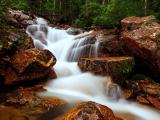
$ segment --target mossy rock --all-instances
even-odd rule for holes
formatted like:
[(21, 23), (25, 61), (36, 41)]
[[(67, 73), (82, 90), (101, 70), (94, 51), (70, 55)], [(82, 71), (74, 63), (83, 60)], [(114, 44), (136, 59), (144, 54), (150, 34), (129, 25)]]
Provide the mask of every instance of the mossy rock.
[(131, 73), (133, 68), (135, 64), (134, 59), (133, 57), (100, 57), (98, 58), (81, 58), (78, 63), (78, 64), (82, 71), (89, 71), (96, 74), (101, 75), (108, 76), (108, 75), (112, 76), (117, 79), (120, 79), (125, 78)]

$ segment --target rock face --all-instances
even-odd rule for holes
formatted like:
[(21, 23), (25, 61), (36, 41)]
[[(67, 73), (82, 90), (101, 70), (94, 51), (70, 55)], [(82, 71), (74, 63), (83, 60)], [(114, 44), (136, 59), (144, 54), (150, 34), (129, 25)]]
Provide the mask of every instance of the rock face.
[(115, 117), (111, 109), (105, 106), (92, 102), (86, 102), (82, 103), (78, 105), (70, 111), (65, 115), (55, 120), (123, 120), (119, 118), (117, 118)]
[(113, 79), (115, 79), (116, 82), (118, 82), (117, 80), (123, 77), (128, 75), (132, 70), (132, 69), (134, 66), (134, 59), (131, 57), (99, 57), (97, 58), (81, 58), (78, 63), (78, 65), (82, 71), (88, 71), (92, 72), (96, 74), (103, 75), (108, 75), (112, 76)]
[(36, 48), (31, 48), (33, 49), (24, 50), (26, 51), (19, 52), (14, 55), (8, 60), (2, 60), (7, 63), (7, 62), (10, 64), (5, 64), (4, 69), (1, 70), (1, 74), (4, 78), (5, 84), (12, 84), (15, 82), (25, 81), (30, 80), (42, 78), (48, 74), (53, 66), (56, 62), (56, 60), (54, 56), (47, 50), (40, 50)]
[(149, 78), (145, 77), (144, 79), (138, 80), (125, 80), (125, 81), (122, 87), (122, 89), (123, 87), (124, 97), (128, 99), (132, 99), (136, 100), (141, 103), (144, 104), (150, 105), (155, 107), (159, 109), (160, 109), (160, 92), (159, 94), (160, 88), (160, 84), (156, 83), (152, 80)]
[[(40, 79), (44, 77), (48, 74), (51, 73), (51, 69), (56, 62), (56, 60), (52, 53), (47, 50), (42, 50), (34, 48), (32, 40), (23, 33), (17, 34), (18, 30), (17, 32), (12, 32), (1, 29), (0, 28), (0, 32), (3, 34), (0, 34), (0, 77), (2, 82), (2, 79), (4, 83), (7, 84), (13, 84), (18, 82), (27, 81), (35, 79)], [(56, 75), (53, 71), (52, 73), (52, 77), (53, 79), (53, 75), (55, 79)]]
[(144, 71), (147, 70), (149, 71), (148, 74), (150, 73), (150, 75), (156, 78), (158, 78), (160, 73), (160, 40), (159, 42), (160, 36), (160, 24), (157, 23), (155, 18), (153, 16), (150, 16), (146, 17), (141, 17), (143, 18), (137, 17), (130, 17), (126, 18), (121, 21), (122, 27), (123, 31), (122, 29), (121, 38), (122, 42), (124, 42), (125, 46), (125, 50), (127, 54), (132, 55), (134, 56), (139, 66), (142, 66)]

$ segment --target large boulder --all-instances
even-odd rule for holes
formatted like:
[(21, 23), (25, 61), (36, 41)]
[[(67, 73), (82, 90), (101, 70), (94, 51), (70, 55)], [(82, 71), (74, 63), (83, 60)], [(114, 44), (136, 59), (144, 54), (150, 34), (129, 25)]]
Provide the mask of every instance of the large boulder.
[(56, 58), (52, 55), (52, 53), (47, 50), (42, 50), (35, 48), (31, 48), (33, 49), (28, 49), (24, 51), (18, 52), (11, 57), (7, 59), (3, 59), (1, 62), (2, 69), (0, 71), (0, 75), (3, 76), (5, 85), (6, 84), (12, 84), (17, 82), (26, 81), (43, 78), (44, 77), (48, 74), (53, 66), (56, 62)]
[(27, 81), (35, 79), (40, 79), (48, 75), (49, 75), (49, 77), (55, 78), (56, 76), (55, 72), (52, 69), (53, 65), (57, 62), (53, 54), (47, 50), (42, 50), (35, 48), (34, 47), (32, 39), (22, 30), (13, 27), (6, 30), (5, 28), (0, 28), (0, 76), (1, 82), (2, 84), (2, 80), (5, 84), (13, 84), (18, 82)]
[(127, 76), (131, 73), (132, 69), (134, 66), (134, 58), (132, 57), (98, 57), (96, 58), (82, 58), (78, 61), (78, 65), (82, 71), (89, 71), (99, 75), (108, 75), (112, 76), (113, 80), (115, 80), (115, 82), (120, 82), (121, 78), (123, 78)]
[(136, 65), (143, 69), (140, 71), (144, 71), (148, 74), (155, 78), (158, 78), (160, 73), (160, 24), (157, 23), (155, 17), (151, 16), (146, 16), (148, 17), (130, 17), (126, 18), (121, 21), (122, 27), (121, 37), (121, 41), (125, 44), (125, 50), (127, 54), (134, 56), (137, 62)]
[(84, 102), (79, 104), (70, 111), (61, 117), (56, 120), (122, 120), (122, 119), (115, 117), (115, 116), (110, 108), (107, 107), (103, 105), (95, 103), (96, 102)]

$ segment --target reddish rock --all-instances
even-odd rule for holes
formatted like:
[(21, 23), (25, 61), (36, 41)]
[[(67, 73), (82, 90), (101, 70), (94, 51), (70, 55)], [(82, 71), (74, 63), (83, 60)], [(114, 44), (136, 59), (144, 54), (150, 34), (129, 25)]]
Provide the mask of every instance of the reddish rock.
[(39, 92), (45, 91), (41, 85), (38, 85), (33, 87), (27, 88), (23, 88), (23, 87), (18, 89), (14, 91), (9, 94), (5, 103), (5, 105), (15, 106), (19, 105), (18, 106), (30, 107), (28, 106), (35, 108), (33, 107), (38, 107), (43, 108), (48, 110), (56, 106), (56, 105), (60, 105), (66, 103), (62, 100), (57, 98), (47, 97), (40, 97), (36, 95), (38, 91)]
[(136, 101), (137, 101), (142, 104), (151, 104), (149, 102), (145, 97), (141, 96), (137, 96)]
[(134, 56), (136, 60), (138, 65), (142, 66), (144, 71), (149, 71), (148, 73), (152, 76), (156, 78), (158, 78), (160, 73), (160, 43), (159, 39), (160, 37), (160, 24), (157, 23), (155, 17), (151, 16), (147, 16), (149, 17), (141, 17), (143, 18), (137, 17), (130, 17), (126, 18), (121, 21), (122, 27), (123, 29), (121, 35), (121, 40), (124, 44), (125, 46), (125, 50), (127, 54), (132, 55)]
[(145, 104), (156, 107), (158, 109), (160, 109), (160, 92), (159, 94), (160, 88), (160, 84), (156, 83), (152, 80), (146, 77), (144, 80), (125, 80), (125, 81), (121, 87), (124, 95), (123, 95), (126, 99), (130, 99), (135, 100), (140, 103), (143, 104)]
[(121, 24), (123, 28), (123, 29), (134, 30), (140, 28), (141, 25), (145, 23), (147, 24), (152, 22), (156, 22), (156, 18), (153, 16), (142, 17), (140, 18), (141, 17), (132, 16), (130, 17), (128, 17), (122, 20), (121, 19)]
[(63, 116), (55, 120), (77, 120), (81, 119), (86, 120), (96, 120), (100, 119), (105, 120), (123, 120), (119, 118), (117, 118), (115, 117), (111, 109), (103, 105), (98, 104), (93, 102), (86, 102), (79, 104), (70, 111)]
[(124, 86), (128, 88), (133, 90), (134, 92), (134, 93), (138, 94), (142, 94), (149, 95), (158, 96), (160, 95), (159, 90), (160, 92), (160, 84), (153, 82), (153, 80), (147, 78), (143, 80), (126, 80), (123, 85)]
[(158, 109), (160, 109), (160, 100), (156, 98), (151, 96), (147, 96), (147, 100), (150, 102), (152, 102), (150, 103)]
[[(115, 78), (117, 80), (121, 78), (126, 76), (131, 72), (133, 67), (134, 67), (134, 59), (131, 57), (100, 57), (98, 58), (82, 58), (78, 61), (78, 65), (83, 72), (88, 71), (92, 72), (96, 74), (103, 75), (111, 75), (114, 81)], [(115, 81), (117, 82), (119, 81)]]
[(27, 88), (20, 88), (14, 91), (12, 91), (8, 93), (7, 92), (3, 98), (3, 99), (5, 98), (4, 102), (0, 104), (0, 111), (1, 119), (6, 120), (11, 120), (9, 119), (18, 120), (26, 120), (24, 119), (32, 120), (36, 120), (38, 119), (51, 109), (53, 109), (57, 107), (65, 104), (65, 101), (62, 100), (57, 98), (51, 97), (43, 97), (37, 96), (37, 92), (41, 92), (44, 91), (43, 87), (40, 85), (38, 85), (33, 87)]
[(1, 56), (0, 60), (1, 59), (7, 56), (11, 56), (17, 52), (17, 51), (29, 49), (34, 47), (33, 42), (30, 37), (27, 36), (27, 34), (20, 30), (15, 28), (8, 28), (7, 30), (2, 28), (2, 30), (0, 27), (0, 58)]
[[(12, 65), (17, 71), (19, 73), (21, 73), (25, 71), (29, 65), (33, 64), (37, 64), (37, 67), (39, 64), (40, 68), (39, 66), (39, 69), (42, 69), (40, 67), (41, 67), (44, 68), (50, 68), (56, 63), (56, 59), (52, 54), (52, 53), (47, 50), (42, 50), (35, 48), (32, 49), (29, 49), (18, 53), (11, 57), (10, 61)], [(37, 68), (32, 68), (33, 71), (35, 71), (33, 70)]]
[(8, 64), (3, 64), (4, 68), (0, 70), (0, 74), (4, 77), (4, 80), (5, 84), (13, 84), (17, 82), (33, 80), (34, 79), (39, 79), (44, 77), (49, 73), (53, 66), (56, 62), (56, 58), (47, 50), (40, 50), (36, 48), (32, 48), (34, 49), (30, 49), (23, 51), (19, 52), (12, 56), (9, 60), (3, 62), (8, 62)]

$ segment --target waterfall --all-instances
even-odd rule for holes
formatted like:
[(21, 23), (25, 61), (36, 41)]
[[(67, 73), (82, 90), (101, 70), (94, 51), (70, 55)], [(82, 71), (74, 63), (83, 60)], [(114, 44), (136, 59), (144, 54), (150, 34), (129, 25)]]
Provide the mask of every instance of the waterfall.
[[(127, 101), (122, 98), (121, 99), (121, 94), (120, 87), (112, 82), (108, 76), (105, 77), (93, 75), (93, 74), (88, 72), (84, 73), (82, 73), (77, 64), (76, 60), (83, 54), (81, 50), (83, 46), (87, 43), (86, 38), (90, 33), (90, 32), (83, 33), (79, 35), (70, 35), (64, 30), (56, 29), (48, 26), (42, 22), (38, 24), (29, 26), (26, 31), (32, 38), (36, 47), (43, 49), (47, 49), (51, 51), (56, 57), (57, 58), (57, 62), (55, 66), (54, 67), (55, 72), (56, 72), (58, 77), (55, 79), (50, 81), (45, 87), (47, 91), (39, 94), (39, 95), (48, 96), (56, 96), (65, 100), (68, 102), (89, 101), (94, 101), (101, 104), (105, 105), (109, 107), (115, 112), (129, 113), (135, 116), (136, 116), (136, 120), (159, 120), (160, 117), (159, 113), (151, 109), (138, 104)], [(98, 51), (97, 53), (99, 42), (97, 41), (93, 43), (91, 48), (89, 49), (89, 53), (93, 52), (97, 57)], [(46, 29), (47, 27), (47, 32), (41, 29), (40, 28), (41, 25), (45, 25)], [(43, 38), (38, 39), (37, 34), (42, 34)], [(43, 40), (41, 39), (45, 39), (46, 44), (44, 44)], [(71, 61), (76, 61), (74, 62), (68, 62), (68, 60)], [(114, 99), (119, 99), (117, 100), (112, 100)], [(33, 32), (32, 34), (30, 33)]]

